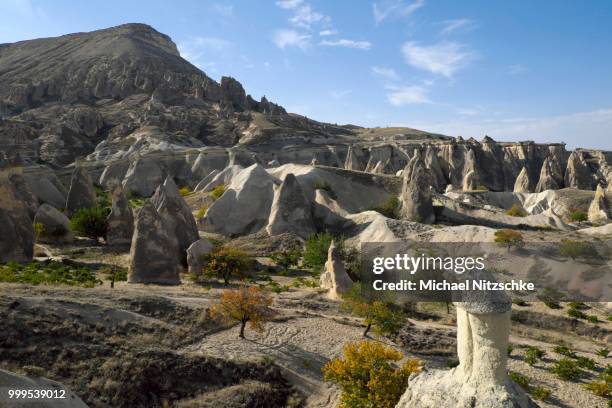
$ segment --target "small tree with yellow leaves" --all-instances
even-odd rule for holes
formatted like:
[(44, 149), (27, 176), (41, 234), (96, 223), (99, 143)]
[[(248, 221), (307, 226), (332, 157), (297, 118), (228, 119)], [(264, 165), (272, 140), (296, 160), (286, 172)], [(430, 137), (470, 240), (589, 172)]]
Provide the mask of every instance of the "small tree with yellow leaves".
[(240, 327), (239, 338), (244, 338), (244, 331), (247, 323), (249, 323), (250, 327), (259, 332), (263, 331), (264, 324), (274, 316), (274, 312), (270, 307), (272, 300), (270, 296), (263, 290), (256, 286), (243, 286), (237, 289), (229, 289), (224, 291), (221, 296), (220, 300), (213, 308), (211, 314), (228, 322), (240, 322)]
[(409, 376), (414, 373), (420, 373), (422, 369), (421, 361), (414, 359), (410, 359), (400, 366), (396, 363), (404, 358), (401, 352), (377, 342), (361, 341), (345, 345), (343, 352), (343, 357), (336, 358), (325, 365), (323, 369), (324, 379), (337, 384), (341, 390), (340, 408), (359, 407), (394, 408), (406, 389)]

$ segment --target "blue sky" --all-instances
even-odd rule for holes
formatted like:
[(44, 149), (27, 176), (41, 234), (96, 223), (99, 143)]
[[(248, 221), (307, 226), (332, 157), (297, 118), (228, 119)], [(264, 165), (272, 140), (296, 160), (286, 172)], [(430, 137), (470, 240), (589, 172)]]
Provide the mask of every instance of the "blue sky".
[(481, 138), (487, 133), (497, 140), (563, 141), (572, 146), (612, 149), (612, 2), (607, 0), (573, 1), (569, 0), (507, 1), (436, 0), (324, 1), (307, 0), (165, 1), (133, 1), (0, 0), (0, 43), (95, 29), (131, 22), (144, 22), (171, 36), (178, 45), (182, 55), (215, 79), (227, 74), (236, 77), (256, 99), (264, 95), (292, 111), (322, 121), (370, 126), (408, 126), (450, 135)]

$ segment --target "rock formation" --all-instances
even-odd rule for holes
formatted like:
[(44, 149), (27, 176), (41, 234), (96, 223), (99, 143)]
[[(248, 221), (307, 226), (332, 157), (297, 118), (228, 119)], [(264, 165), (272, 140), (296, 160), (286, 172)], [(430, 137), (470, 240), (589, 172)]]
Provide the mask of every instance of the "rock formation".
[(112, 203), (111, 210), (108, 216), (108, 226), (106, 240), (107, 245), (118, 246), (130, 245), (134, 229), (134, 221), (132, 211), (129, 206), (129, 203), (123, 192), (123, 189), (120, 184), (114, 187), (112, 191)]
[(273, 186), (278, 182), (260, 165), (255, 164), (243, 170), (233, 178), (224, 194), (210, 206), (202, 222), (204, 229), (230, 236), (235, 236), (254, 232), (267, 225), (274, 194)]
[(123, 186), (128, 195), (135, 195), (141, 197), (150, 197), (158, 186), (163, 182), (163, 171), (155, 159), (142, 157), (138, 157), (131, 163), (123, 181)]
[(530, 182), (529, 174), (526, 168), (527, 167), (523, 167), (517, 178), (515, 182), (513, 191), (517, 193), (531, 193), (532, 191), (531, 180)]
[(430, 189), (431, 181), (429, 174), (422, 161), (419, 155), (415, 155), (409, 162), (404, 171), (401, 196), (400, 195), (402, 217), (410, 220), (428, 224), (435, 220), (435, 216), (433, 211), (432, 198)]
[(71, 215), (75, 213), (78, 209), (95, 207), (96, 203), (96, 195), (91, 178), (88, 172), (84, 167), (77, 165), (72, 174), (69, 190), (65, 206), (68, 214)]
[(170, 237), (170, 228), (166, 225), (153, 204), (148, 200), (137, 214), (130, 250), (130, 261), (128, 277), (128, 283), (180, 284), (180, 261), (176, 255), (178, 251), (175, 239)]
[(428, 146), (425, 151), (424, 158), (424, 162), (425, 166), (430, 172), (432, 181), (434, 189), (439, 192), (443, 192), (448, 184), (446, 178), (445, 178), (435, 150), (432, 146)]
[(535, 190), (536, 194), (537, 193), (547, 190), (556, 189), (560, 188), (556, 180), (555, 173), (555, 166), (552, 159), (549, 157), (545, 159), (541, 169), (539, 180)]
[(20, 167), (14, 167), (3, 161), (0, 156), (0, 238), (0, 263), (9, 261), (24, 262), (31, 260), (33, 255), (34, 241), (35, 238), (32, 220), (29, 215), (26, 203), (21, 200), (19, 191), (12, 181), (12, 176), (16, 174), (19, 175), (22, 170)]
[(470, 191), (477, 190), (481, 184), (479, 173), (476, 162), (475, 154), (473, 149), (470, 149), (467, 154), (464, 169), (464, 175), (462, 185), (462, 189), (465, 191)]
[(197, 274), (201, 273), (204, 263), (202, 257), (207, 254), (211, 253), (213, 249), (213, 244), (206, 239), (202, 238), (190, 245), (186, 252), (187, 252), (187, 256), (188, 272), (191, 274)]
[(62, 210), (66, 204), (66, 193), (63, 189), (63, 187), (53, 172), (50, 171), (45, 174), (34, 173), (36, 174), (27, 174), (24, 176), (29, 187), (40, 203), (45, 203)]
[(292, 232), (305, 239), (316, 232), (313, 219), (311, 206), (294, 174), (290, 173), (285, 176), (281, 185), (276, 189), (271, 208), (270, 215), (266, 231), (271, 235), (278, 235), (287, 232)]
[(602, 222), (607, 222), (610, 218), (611, 215), (609, 210), (610, 208), (610, 200), (607, 195), (601, 184), (598, 184), (593, 200), (590, 205), (588, 211), (588, 217), (589, 221), (597, 223)]
[(564, 186), (579, 189), (592, 190), (592, 179), (591, 172), (581, 151), (573, 151), (569, 156), (564, 178)]
[(337, 300), (341, 299), (341, 294), (349, 290), (353, 283), (345, 270), (339, 249), (336, 246), (334, 241), (332, 241), (328, 250), (328, 258), (325, 266), (325, 270), (320, 279), (320, 287), (327, 290), (327, 297), (331, 299)]
[[(482, 298), (457, 303), (457, 350), (459, 365), (450, 371), (428, 370), (410, 379), (407, 389), (396, 406), (398, 408), (425, 408), (458, 407), (488, 408), (492, 407), (521, 408), (537, 407), (519, 386), (511, 381), (507, 374), (507, 350), (510, 328), (511, 300), (505, 293), (484, 292)], [(465, 293), (469, 296), (481, 296), (479, 292)]]
[(348, 149), (346, 159), (344, 164), (344, 168), (350, 170), (363, 171), (365, 167), (365, 163), (363, 161), (363, 153), (360, 148), (353, 145), (350, 145)]
[(40, 225), (43, 231), (39, 231), (38, 241), (64, 241), (72, 238), (69, 219), (64, 214), (48, 204), (43, 204), (39, 207), (34, 219), (34, 225), (36, 226)]
[(167, 177), (163, 184), (158, 187), (155, 193), (151, 198), (152, 203), (163, 220), (168, 229), (168, 234), (171, 238), (175, 238), (177, 243), (177, 258), (181, 260), (184, 266), (186, 266), (186, 251), (192, 243), (199, 239), (199, 235), (195, 219), (188, 205), (180, 194), (176, 185), (171, 177)]
[(200, 180), (194, 189), (194, 191), (202, 191), (207, 184), (210, 183), (219, 172), (219, 171), (215, 169), (210, 172), (210, 173)]

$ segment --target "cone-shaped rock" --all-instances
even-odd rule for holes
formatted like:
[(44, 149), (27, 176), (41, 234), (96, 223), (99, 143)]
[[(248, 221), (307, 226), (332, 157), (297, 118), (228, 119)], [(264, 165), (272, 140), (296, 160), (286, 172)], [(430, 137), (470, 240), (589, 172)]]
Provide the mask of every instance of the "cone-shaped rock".
[(40, 225), (43, 231), (39, 231), (39, 240), (49, 242), (60, 240), (67, 240), (72, 238), (72, 235), (70, 231), (70, 222), (66, 215), (55, 208), (47, 204), (43, 204), (39, 208), (34, 219), (34, 225)]
[(133, 215), (126, 197), (121, 186), (122, 185), (116, 185), (112, 192), (112, 203), (111, 210), (107, 219), (108, 225), (106, 241), (108, 245), (119, 246), (130, 245), (132, 238), (134, 227)]
[(17, 189), (10, 179), (14, 169), (3, 169), (0, 162), (0, 262), (6, 262), (10, 261), (23, 262), (32, 260), (34, 245), (34, 231), (32, 220), (29, 215), (26, 203), (21, 200), (20, 195)]
[(442, 192), (446, 187), (448, 183), (444, 175), (435, 150), (432, 146), (428, 146), (425, 152), (424, 159), (424, 163), (427, 169), (430, 171), (432, 180), (433, 186), (438, 192)]
[(328, 250), (328, 258), (325, 265), (325, 271), (320, 278), (320, 287), (328, 290), (327, 295), (328, 298), (337, 300), (341, 298), (341, 294), (349, 290), (353, 283), (345, 270), (339, 249), (335, 245), (333, 240)]
[(433, 223), (435, 219), (433, 209), (431, 191), (430, 192), (431, 181), (429, 174), (422, 161), (420, 155), (415, 154), (404, 170), (402, 191), (400, 199), (401, 203), (401, 212), (403, 217), (409, 220), (424, 223)]
[(565, 187), (570, 187), (572, 188), (590, 190), (592, 187), (592, 179), (591, 172), (581, 152), (575, 151), (569, 155), (567, 166), (565, 173), (564, 182)]
[(548, 156), (544, 161), (542, 167), (539, 180), (535, 190), (536, 194), (537, 193), (547, 190), (554, 190), (559, 189), (559, 186), (555, 179), (554, 172), (554, 165)]
[(273, 200), (269, 220), (266, 229), (269, 235), (278, 235), (287, 232), (292, 232), (303, 238), (307, 238), (316, 232), (313, 219), (311, 205), (302, 190), (299, 183), (294, 174), (290, 173), (286, 175), (281, 185), (276, 189)]
[(191, 274), (200, 274), (204, 265), (203, 257), (208, 254), (213, 250), (213, 244), (206, 239), (202, 238), (192, 244), (187, 250), (187, 256), (188, 272)]
[(169, 229), (151, 202), (147, 201), (137, 214), (130, 252), (130, 261), (128, 279), (128, 283), (180, 284), (179, 270), (180, 270), (179, 260), (176, 255), (175, 240), (169, 236)]
[(527, 167), (523, 167), (517, 177), (515, 182), (513, 191), (519, 193), (531, 193), (532, 191), (531, 180), (530, 182), (529, 174), (526, 168)]
[(598, 184), (593, 201), (591, 203), (588, 210), (588, 217), (589, 221), (594, 222), (605, 222), (609, 220), (611, 214), (609, 212), (609, 200), (601, 184)]
[(150, 197), (158, 186), (163, 182), (163, 172), (161, 168), (153, 158), (144, 158), (138, 157), (135, 161), (131, 163), (123, 181), (124, 190), (129, 194), (135, 194), (141, 197)]
[(151, 199), (151, 201), (159, 214), (170, 229), (168, 233), (172, 236), (176, 237), (179, 254), (178, 256), (186, 267), (186, 251), (192, 243), (199, 239), (199, 235), (195, 219), (189, 207), (181, 195), (172, 177), (168, 176), (162, 185), (159, 186)]
[(365, 166), (363, 157), (363, 153), (360, 148), (357, 148), (352, 145), (350, 145), (348, 149), (347, 156), (345, 161), (344, 168), (350, 170), (363, 171)]
[(90, 208), (96, 206), (96, 195), (90, 175), (85, 168), (81, 166), (77, 166), (72, 173), (71, 181), (66, 203), (66, 208), (69, 215), (73, 214), (78, 210), (84, 208)]

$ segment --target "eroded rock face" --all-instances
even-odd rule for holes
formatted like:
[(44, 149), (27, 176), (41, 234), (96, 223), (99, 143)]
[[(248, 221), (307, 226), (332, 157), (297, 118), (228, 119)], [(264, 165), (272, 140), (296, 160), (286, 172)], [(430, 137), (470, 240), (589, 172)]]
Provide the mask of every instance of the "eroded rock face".
[(48, 204), (42, 204), (38, 209), (34, 219), (34, 225), (40, 224), (43, 227), (38, 240), (46, 241), (67, 240), (72, 238), (72, 235), (70, 231), (70, 221), (64, 214)]
[(294, 174), (287, 174), (281, 185), (275, 191), (268, 223), (266, 230), (270, 235), (278, 235), (287, 232), (292, 232), (303, 238), (307, 238), (316, 232), (313, 219), (311, 206)]
[(560, 188), (560, 187), (556, 180), (556, 167), (554, 163), (550, 158), (546, 158), (542, 166), (538, 183), (534, 192), (538, 193), (547, 190), (555, 190)]
[(34, 241), (35, 236), (32, 221), (29, 215), (26, 203), (22, 201), (18, 190), (11, 180), (12, 176), (20, 173), (21, 169), (6, 169), (1, 167), (2, 163), (0, 165), (0, 262), (16, 261), (17, 262), (26, 262), (31, 260), (33, 255)]
[(45, 203), (62, 210), (66, 204), (66, 193), (59, 188), (58, 187), (59, 181), (53, 172), (49, 171), (46, 175), (41, 174), (25, 175), (25, 179), (31, 190), (40, 203)]
[(363, 171), (365, 168), (366, 162), (365, 164), (363, 156), (363, 152), (360, 148), (350, 145), (348, 149), (346, 158), (344, 168), (350, 170)]
[(170, 237), (170, 228), (166, 225), (153, 204), (148, 200), (137, 214), (130, 252), (130, 261), (128, 277), (128, 283), (180, 284), (179, 272), (180, 268), (180, 262), (176, 255), (178, 251), (175, 240)]
[(523, 167), (517, 178), (515, 182), (513, 191), (519, 193), (531, 193), (532, 191), (531, 180), (530, 182), (529, 174), (526, 168), (527, 167)]
[(83, 167), (78, 165), (73, 172), (71, 179), (70, 187), (66, 202), (66, 209), (69, 215), (73, 214), (79, 209), (96, 207), (96, 194), (94, 189), (92, 180), (87, 170)]
[(401, 205), (401, 211), (403, 218), (422, 223), (431, 223), (436, 219), (433, 211), (432, 198), (430, 189), (431, 181), (429, 174), (422, 161), (420, 155), (416, 154), (410, 161), (404, 170), (403, 179), (402, 192), (400, 197)]
[(129, 194), (133, 194), (142, 197), (149, 197), (154, 193), (156, 188), (163, 182), (163, 172), (161, 168), (153, 158), (143, 158), (139, 157), (131, 163), (129, 168), (122, 183), (125, 191)]
[(339, 250), (333, 241), (332, 242), (328, 250), (328, 258), (325, 267), (325, 271), (320, 278), (320, 287), (328, 290), (327, 297), (331, 299), (337, 300), (341, 299), (341, 294), (349, 290), (353, 283), (352, 281), (346, 272), (344, 266)]
[(509, 408), (526, 408), (537, 407), (519, 386), (513, 383), (507, 376), (507, 350), (510, 328), (511, 301), (508, 296), (504, 294), (486, 295), (493, 298), (457, 303), (457, 349), (460, 365), (450, 371), (428, 370), (410, 379), (406, 392), (395, 407), (400, 408), (437, 408), (441, 407), (484, 408), (496, 407)]
[(187, 256), (188, 272), (191, 274), (197, 274), (201, 273), (204, 263), (202, 257), (212, 252), (213, 248), (213, 244), (206, 239), (202, 238), (190, 245), (186, 252), (187, 252)]
[(601, 185), (602, 184), (598, 184), (594, 198), (589, 207), (588, 212), (588, 217), (589, 221), (598, 223), (599, 222), (607, 222), (610, 217), (609, 207), (610, 209), (610, 199)]
[(162, 185), (160, 185), (151, 199), (152, 204), (155, 205), (157, 211), (164, 221), (165, 225), (169, 228), (168, 234), (171, 238), (175, 238), (177, 243), (177, 256), (186, 267), (186, 251), (192, 243), (199, 239), (199, 235), (196, 223), (190, 208), (180, 194), (178, 189), (172, 178), (168, 176)]
[(574, 151), (569, 155), (567, 166), (565, 173), (564, 182), (565, 187), (569, 187), (579, 189), (592, 190), (592, 177), (591, 172), (581, 151)]
[(134, 230), (134, 221), (132, 211), (129, 206), (128, 201), (123, 191), (122, 185), (116, 185), (112, 192), (112, 202), (111, 211), (108, 217), (108, 229), (106, 239), (107, 244), (113, 246), (120, 246), (131, 245), (132, 237)]
[(438, 192), (443, 192), (448, 184), (446, 179), (444, 176), (437, 154), (435, 150), (432, 146), (428, 146), (425, 152), (424, 157), (424, 163), (427, 169), (430, 171), (432, 180), (433, 186)]

